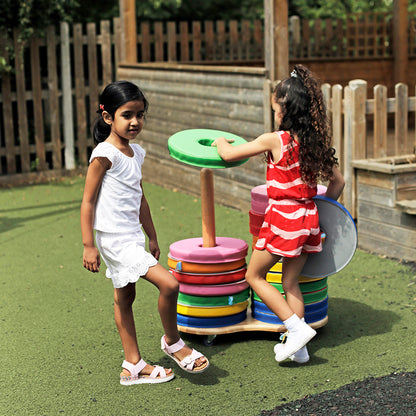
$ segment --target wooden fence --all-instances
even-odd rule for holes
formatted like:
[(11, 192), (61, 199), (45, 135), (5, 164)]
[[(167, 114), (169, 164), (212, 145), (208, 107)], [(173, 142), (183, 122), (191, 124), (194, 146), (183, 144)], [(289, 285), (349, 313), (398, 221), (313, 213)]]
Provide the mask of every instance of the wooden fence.
[(5, 72), (1, 74), (0, 161), (0, 174), (7, 175), (37, 171), (58, 170), (63, 168), (72, 169), (77, 165), (86, 166), (88, 150), (92, 145), (89, 131), (95, 119), (98, 106), (98, 94), (102, 87), (115, 79), (115, 69), (118, 64), (121, 41), (120, 19), (114, 19), (112, 31), (110, 21), (102, 21), (98, 28), (94, 23), (90, 23), (84, 28), (79, 23), (72, 26), (72, 39), (70, 36), (68, 23), (61, 23), (58, 35), (55, 27), (47, 27), (45, 38), (34, 37), (25, 45), (20, 42), (17, 31), (13, 34), (14, 60), (9, 59), (5, 35), (0, 37), (0, 53), (13, 67), (14, 71), (10, 73)]
[[(84, 26), (77, 24), (70, 27), (65, 23), (61, 24), (58, 31), (52, 27), (47, 28), (45, 39), (34, 37), (25, 45), (19, 43), (16, 31), (13, 44), (16, 54), (10, 57), (4, 35), (0, 37), (0, 54), (13, 66), (14, 72), (0, 74), (0, 181), (6, 184), (11, 175), (32, 172), (44, 172), (86, 165), (92, 146), (90, 131), (95, 119), (99, 93), (103, 86), (114, 79), (121, 55), (122, 35), (119, 19)], [(141, 61), (184, 61), (234, 65), (240, 61), (251, 62), (252, 66), (262, 66), (263, 50), (263, 32), (262, 21), (241, 21), (142, 23), (138, 24), (138, 55)], [(382, 14), (350, 16), (346, 22), (332, 21), (301, 21), (292, 17), (290, 26), (291, 42), (290, 51), (301, 56), (304, 62), (319, 55), (322, 59), (338, 58), (342, 56), (347, 59), (365, 56), (378, 56), (391, 54), (390, 16)], [(415, 17), (411, 16), (409, 24), (409, 56), (416, 56)], [(391, 114), (394, 98), (386, 100), (386, 92), (378, 89), (377, 97), (387, 102), (387, 113)], [(373, 128), (366, 128), (379, 137), (379, 130), (385, 129), (383, 120)], [(411, 112), (415, 101), (410, 99), (408, 106)], [(403, 112), (403, 124), (408, 121)], [(403, 137), (401, 127), (398, 136)], [(328, 49), (328, 40), (333, 46)], [(371, 99), (367, 107), (373, 106)], [(390, 115), (385, 118), (390, 123)]]

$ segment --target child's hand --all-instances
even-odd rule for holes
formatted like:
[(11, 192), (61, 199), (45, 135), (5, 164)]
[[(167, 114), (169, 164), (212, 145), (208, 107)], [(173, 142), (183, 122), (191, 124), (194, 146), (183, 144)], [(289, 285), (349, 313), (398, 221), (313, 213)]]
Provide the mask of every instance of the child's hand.
[(211, 146), (216, 147), (217, 147), (218, 144), (223, 143), (233, 143), (234, 141), (234, 139), (227, 139), (223, 137), (218, 137), (220, 138), (215, 139)]
[(83, 266), (88, 270), (95, 273), (95, 272), (99, 272), (99, 271), (101, 260), (99, 252), (97, 248), (93, 246), (94, 247), (84, 247), (83, 258)]
[(149, 250), (152, 255), (157, 259), (155, 260), (159, 260), (160, 255), (160, 251), (158, 243), (156, 239), (149, 239)]

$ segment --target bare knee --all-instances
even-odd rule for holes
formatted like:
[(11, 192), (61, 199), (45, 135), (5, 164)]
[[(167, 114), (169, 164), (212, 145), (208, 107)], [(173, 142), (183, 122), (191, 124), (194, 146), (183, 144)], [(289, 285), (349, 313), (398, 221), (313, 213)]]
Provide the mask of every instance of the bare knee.
[(128, 284), (127, 286), (122, 288), (118, 288), (114, 290), (114, 301), (117, 306), (122, 307), (131, 307), (135, 299), (136, 293), (134, 284)]
[(175, 297), (178, 295), (179, 291), (179, 284), (177, 280), (172, 276), (170, 276), (170, 278), (164, 280), (164, 282), (162, 286), (161, 284), (160, 291), (161, 295), (170, 297), (174, 296)]

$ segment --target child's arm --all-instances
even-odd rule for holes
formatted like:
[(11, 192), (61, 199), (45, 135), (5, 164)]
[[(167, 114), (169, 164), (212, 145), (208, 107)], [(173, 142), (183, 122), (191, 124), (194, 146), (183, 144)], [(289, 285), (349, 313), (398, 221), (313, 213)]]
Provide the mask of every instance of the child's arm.
[(146, 198), (143, 191), (140, 209), (140, 221), (145, 232), (149, 239), (149, 250), (152, 255), (159, 261), (160, 251), (157, 239), (157, 235), (151, 215), (150, 209)]
[(333, 170), (333, 177), (330, 181), (327, 188), (325, 195), (325, 196), (335, 200), (337, 200), (340, 196), (343, 190), (345, 185), (345, 181), (338, 167), (334, 167)]
[(93, 160), (88, 169), (85, 184), (83, 198), (81, 206), (81, 231), (84, 248), (83, 255), (83, 266), (88, 270), (92, 272), (98, 272), (101, 263), (99, 251), (95, 246), (93, 230), (94, 216), (96, 203), (103, 178), (107, 169), (97, 158)]
[(265, 133), (254, 140), (237, 146), (232, 146), (229, 141), (223, 137), (217, 138), (211, 145), (217, 147), (218, 153), (223, 160), (229, 162), (240, 160), (270, 151), (273, 155), (273, 159), (276, 160), (280, 157), (280, 149), (281, 145), (280, 141), (276, 135), (276, 133)]

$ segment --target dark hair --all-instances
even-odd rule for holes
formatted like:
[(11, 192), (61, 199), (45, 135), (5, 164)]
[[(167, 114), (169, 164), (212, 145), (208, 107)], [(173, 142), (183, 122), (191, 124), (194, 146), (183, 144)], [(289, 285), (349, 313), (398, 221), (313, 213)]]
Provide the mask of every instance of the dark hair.
[(148, 102), (140, 88), (128, 81), (117, 81), (107, 85), (101, 94), (99, 100), (99, 108), (97, 112), (100, 116), (96, 121), (93, 128), (93, 133), (94, 143), (97, 144), (107, 139), (111, 131), (111, 127), (103, 120), (102, 113), (104, 111), (108, 112), (113, 118), (117, 109), (128, 102), (133, 101), (143, 101), (145, 114), (148, 109)]
[(323, 96), (319, 83), (315, 76), (303, 65), (296, 65), (290, 77), (278, 83), (273, 92), (273, 99), (280, 105), (283, 115), (279, 129), (289, 131), (292, 139), (291, 144), (293, 148), (295, 134), (299, 141), (299, 159), (302, 178), (306, 183), (316, 184), (318, 179), (329, 180), (332, 176), (332, 168), (339, 163), (335, 155), (335, 150), (331, 145), (331, 134)]

